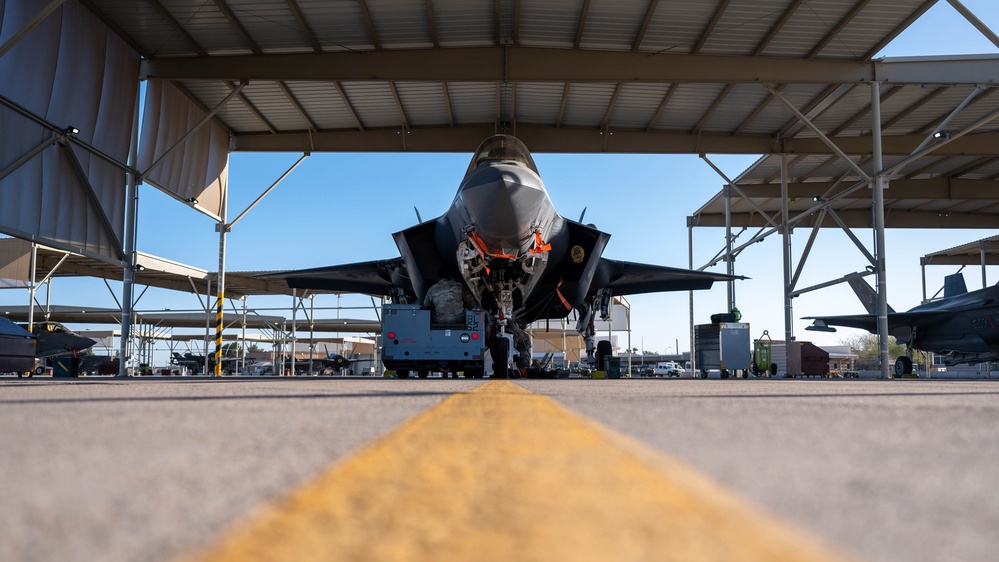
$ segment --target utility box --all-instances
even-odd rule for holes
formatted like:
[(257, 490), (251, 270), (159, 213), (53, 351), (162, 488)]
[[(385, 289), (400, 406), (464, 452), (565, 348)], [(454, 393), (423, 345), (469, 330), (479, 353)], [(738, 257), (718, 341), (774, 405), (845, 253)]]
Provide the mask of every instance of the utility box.
[(483, 371), (486, 348), (486, 314), (482, 309), (466, 310), (464, 319), (456, 324), (431, 324), (431, 311), (414, 304), (385, 304), (382, 308), (382, 360), (386, 369), (395, 370), (401, 378), (407, 378), (411, 372), (423, 377), (432, 371), (463, 371), (467, 375), (473, 372), (480, 377)]
[(775, 360), (779, 366), (783, 366), (784, 377), (812, 376), (825, 377), (829, 375), (829, 353), (821, 348), (809, 342), (792, 341), (790, 346), (783, 342), (773, 345)]
[(74, 378), (79, 376), (80, 359), (77, 357), (65, 356), (55, 358), (52, 364), (53, 370), (53, 377), (61, 378), (66, 377), (72, 377)]
[(718, 369), (722, 378), (726, 378), (731, 374), (746, 374), (752, 361), (752, 353), (750, 327), (748, 323), (728, 322), (719, 322), (695, 326), (695, 337), (696, 365), (700, 372), (702, 378), (706, 378), (709, 370)]
[(610, 356), (604, 358), (606, 375), (606, 378), (613, 379), (617, 379), (621, 377), (621, 356)]

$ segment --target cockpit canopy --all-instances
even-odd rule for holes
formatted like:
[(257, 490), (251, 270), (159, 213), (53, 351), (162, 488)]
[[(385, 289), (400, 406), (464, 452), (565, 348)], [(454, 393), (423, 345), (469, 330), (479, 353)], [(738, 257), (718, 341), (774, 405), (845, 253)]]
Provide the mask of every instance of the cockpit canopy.
[(538, 175), (537, 168), (525, 144), (515, 137), (508, 135), (495, 135), (485, 140), (477, 149), (470, 164), (466, 174), (484, 163), (492, 161), (514, 161), (526, 166)]

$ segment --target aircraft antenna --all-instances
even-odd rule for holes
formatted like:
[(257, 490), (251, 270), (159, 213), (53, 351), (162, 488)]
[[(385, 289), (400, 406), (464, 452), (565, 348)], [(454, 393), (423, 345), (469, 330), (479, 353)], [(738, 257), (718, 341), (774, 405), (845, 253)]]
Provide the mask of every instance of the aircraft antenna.
[(418, 221), (418, 223), (422, 223), (423, 222), (420, 214), (416, 206), (414, 206), (414, 210), (416, 214)]
[(581, 213), (580, 217), (577, 222), (582, 223), (587, 209), (585, 206)]

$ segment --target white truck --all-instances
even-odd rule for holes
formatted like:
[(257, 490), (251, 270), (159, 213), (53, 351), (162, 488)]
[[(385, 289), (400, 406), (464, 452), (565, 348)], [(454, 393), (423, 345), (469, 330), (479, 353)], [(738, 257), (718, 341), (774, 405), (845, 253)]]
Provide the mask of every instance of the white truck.
[(676, 362), (657, 362), (652, 371), (653, 376), (660, 376), (679, 377), (685, 373), (685, 369)]

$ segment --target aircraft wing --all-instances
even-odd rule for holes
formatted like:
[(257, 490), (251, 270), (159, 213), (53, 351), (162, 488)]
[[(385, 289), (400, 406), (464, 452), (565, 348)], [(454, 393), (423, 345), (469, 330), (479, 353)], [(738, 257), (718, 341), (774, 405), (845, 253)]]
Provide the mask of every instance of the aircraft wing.
[(709, 289), (715, 281), (722, 282), (745, 277), (662, 266), (614, 260), (601, 258), (594, 276), (594, 280), (590, 285), (591, 290), (609, 287), (614, 295), (623, 295), (659, 292)]
[(315, 268), (262, 274), (256, 277), (284, 281), (292, 288), (350, 292), (355, 293), (379, 295), (390, 295), (393, 287), (399, 287), (412, 292), (412, 285), (401, 258), (380, 260)]

